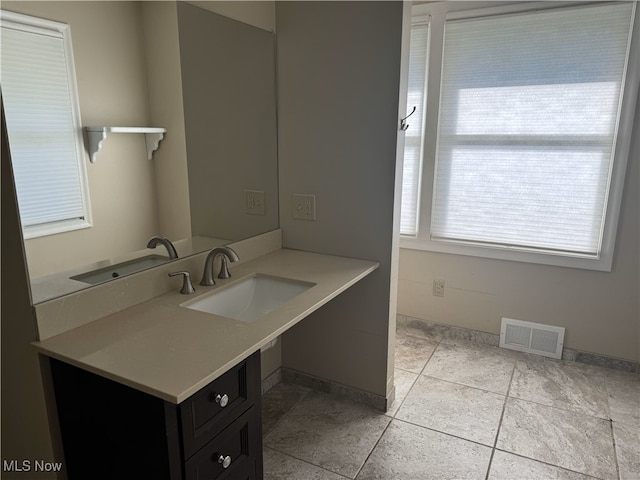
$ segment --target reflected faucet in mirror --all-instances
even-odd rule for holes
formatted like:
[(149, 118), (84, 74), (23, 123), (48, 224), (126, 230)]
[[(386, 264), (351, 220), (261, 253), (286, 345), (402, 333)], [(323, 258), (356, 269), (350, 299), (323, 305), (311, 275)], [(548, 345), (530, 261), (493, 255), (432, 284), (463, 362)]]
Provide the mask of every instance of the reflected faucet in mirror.
[(163, 245), (166, 249), (171, 260), (179, 258), (177, 252), (174, 246), (171, 241), (164, 237), (158, 236), (154, 236), (147, 242), (147, 248), (155, 248), (159, 244)]
[(221, 267), (218, 278), (227, 279), (231, 277), (231, 276), (228, 270), (227, 262), (227, 258), (232, 262), (240, 261), (236, 252), (232, 248), (225, 246), (217, 247), (211, 250), (207, 256), (205, 263), (203, 275), (200, 285), (207, 286), (211, 286), (215, 285), (215, 281), (213, 277), (213, 266), (214, 260), (217, 255), (221, 255)]

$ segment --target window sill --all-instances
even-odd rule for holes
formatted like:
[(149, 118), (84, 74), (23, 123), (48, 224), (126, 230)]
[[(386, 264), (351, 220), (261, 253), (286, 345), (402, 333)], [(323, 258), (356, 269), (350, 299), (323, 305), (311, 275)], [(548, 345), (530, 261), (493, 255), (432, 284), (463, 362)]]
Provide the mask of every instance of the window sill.
[(589, 257), (581, 255), (572, 255), (549, 252), (528, 251), (521, 249), (513, 248), (459, 244), (412, 237), (400, 236), (400, 248), (432, 252), (485, 258), (490, 259), (512, 261), (536, 264), (607, 272), (611, 271), (613, 253), (604, 249), (598, 257)]
[(25, 240), (57, 234), (70, 232), (73, 231), (92, 227), (92, 222), (85, 220), (67, 220), (69, 221), (64, 221), (41, 225), (28, 227), (23, 227), (23, 234)]

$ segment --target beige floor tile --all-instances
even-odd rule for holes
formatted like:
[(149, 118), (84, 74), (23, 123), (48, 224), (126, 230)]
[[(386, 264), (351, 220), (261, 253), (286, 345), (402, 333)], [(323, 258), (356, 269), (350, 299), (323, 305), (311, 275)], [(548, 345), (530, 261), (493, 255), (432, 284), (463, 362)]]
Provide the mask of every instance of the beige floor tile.
[(496, 450), (492, 459), (489, 473), (488, 480), (512, 480), (516, 479), (529, 480), (589, 480), (593, 478), (582, 474), (546, 464), (498, 450)]
[(263, 453), (264, 457), (264, 480), (343, 480), (349, 477), (344, 477), (339, 475), (281, 453), (269, 448), (265, 448)]
[(640, 375), (611, 370), (607, 372), (606, 381), (611, 418), (614, 422), (618, 422), (635, 425), (640, 429)]
[(400, 332), (396, 333), (395, 358), (395, 368), (404, 370), (415, 373), (420, 373), (438, 345), (438, 343), (427, 339), (410, 335)]
[(262, 415), (263, 435), (266, 435), (281, 418), (298, 402), (311, 390), (309, 388), (293, 384), (279, 383), (262, 396)]
[(397, 332), (423, 338), (439, 343), (447, 333), (449, 329), (443, 326), (422, 321), (409, 317), (398, 315), (397, 318)]
[(605, 376), (602, 368), (573, 362), (566, 362), (542, 358), (531, 358), (517, 362), (509, 395), (516, 398), (565, 409), (580, 413), (605, 419), (609, 419), (609, 411), (605, 381)]
[(391, 419), (387, 416), (371, 409), (330, 395), (312, 391), (302, 400), (295, 405), (264, 439), (264, 445), (330, 471), (353, 478), (362, 466)]
[(395, 415), (418, 377), (418, 374), (398, 369), (395, 369), (394, 376), (394, 381), (396, 390), (395, 393), (395, 399), (391, 407), (387, 410), (386, 415), (391, 416)]
[(356, 480), (410, 480), (485, 479), (491, 452), (490, 448), (397, 420), (393, 420), (359, 474)]
[[(337, 480), (356, 476), (360, 480), (438, 480), (450, 478), (473, 478), (493, 480), (585, 480), (589, 478), (629, 480), (640, 479), (640, 376), (578, 363), (559, 361), (471, 342), (464, 336), (451, 336), (444, 327), (399, 318), (397, 338), (395, 379), (396, 400), (385, 415), (349, 401), (313, 391), (298, 391), (296, 386), (281, 386), (265, 396), (265, 478), (271, 480)], [(497, 441), (490, 469), (488, 463), (496, 434)]]
[(619, 469), (620, 480), (635, 480), (640, 479), (640, 429), (635, 425), (624, 424), (613, 422), (613, 430), (615, 441), (615, 446)]
[(425, 375), (468, 386), (482, 389), (501, 394), (506, 394), (511, 378), (515, 363), (514, 356), (506, 354), (497, 347), (465, 342), (463, 343), (449, 344), (441, 343), (433, 354), (422, 372)]
[(505, 399), (503, 395), (493, 393), (428, 377), (421, 376), (416, 382), (397, 413), (396, 418), (468, 440), (477, 442), (492, 447), (494, 444)]
[(617, 479), (616, 464), (610, 422), (581, 414), (517, 399), (508, 398), (498, 438), (497, 448), (577, 472), (605, 479)]

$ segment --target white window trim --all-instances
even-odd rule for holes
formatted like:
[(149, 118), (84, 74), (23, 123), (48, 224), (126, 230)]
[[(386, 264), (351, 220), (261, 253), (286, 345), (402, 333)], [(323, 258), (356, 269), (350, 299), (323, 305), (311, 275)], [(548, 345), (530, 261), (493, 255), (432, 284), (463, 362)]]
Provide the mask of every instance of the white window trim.
[(70, 99), (70, 103), (75, 143), (76, 159), (78, 163), (80, 182), (80, 191), (82, 199), (84, 214), (82, 219), (75, 219), (30, 226), (22, 226), (24, 240), (50, 235), (68, 232), (92, 227), (93, 223), (92, 218), (86, 164), (86, 154), (82, 132), (80, 108), (70, 26), (63, 23), (8, 11), (2, 10), (1, 15), (2, 24), (26, 32), (51, 34), (56, 33), (62, 38), (67, 62), (67, 71)]
[[(407, 111), (407, 115), (404, 120), (406, 129), (402, 138), (403, 148), (403, 164), (406, 152), (408, 133), (417, 120), (421, 126), (421, 130), (419, 134), (420, 145), (419, 146), (419, 155), (421, 159), (424, 154), (424, 126), (428, 96), (425, 94), (420, 105), (410, 103), (408, 99), (411, 68), (407, 67), (407, 78), (406, 85), (402, 85), (401, 94), (405, 97), (401, 100), (405, 105)], [(401, 218), (401, 230), (400, 235), (413, 235), (420, 229), (420, 212), (421, 206), (419, 201), (422, 189), (422, 176), (423, 162), (420, 161), (415, 167), (415, 188), (416, 198), (414, 215), (411, 216), (413, 224), (412, 233), (402, 233), (402, 224), (405, 219), (404, 214)], [(428, 71), (429, 67), (430, 19), (430, 15), (409, 15), (408, 20), (411, 25), (411, 29), (415, 26), (426, 26), (427, 30), (425, 49), (426, 47), (426, 59), (424, 85), (426, 85), (428, 90)], [(404, 192), (404, 170), (403, 173), (402, 184), (403, 182), (402, 192)], [(409, 35), (409, 45), (411, 45), (411, 35)], [(410, 57), (408, 50), (407, 57)], [(411, 60), (406, 60), (409, 64)]]
[[(558, 2), (515, 3), (506, 5), (495, 2), (437, 2), (413, 6), (413, 15), (431, 15), (428, 76), (427, 117), (425, 121), (425, 149), (422, 168), (422, 187), (418, 223), (420, 227), (417, 236), (400, 236), (400, 247), (410, 249), (504, 260), (604, 271), (611, 271), (624, 183), (634, 124), (634, 115), (640, 81), (640, 9), (636, 7), (633, 21), (632, 36), (626, 74), (615, 149), (600, 255), (596, 258), (552, 252), (529, 251), (515, 248), (446, 243), (431, 240), (430, 235), (434, 169), (435, 165), (442, 62), (444, 25), (445, 19), (526, 11), (577, 5), (576, 3)], [(410, 22), (403, 27), (410, 28)]]

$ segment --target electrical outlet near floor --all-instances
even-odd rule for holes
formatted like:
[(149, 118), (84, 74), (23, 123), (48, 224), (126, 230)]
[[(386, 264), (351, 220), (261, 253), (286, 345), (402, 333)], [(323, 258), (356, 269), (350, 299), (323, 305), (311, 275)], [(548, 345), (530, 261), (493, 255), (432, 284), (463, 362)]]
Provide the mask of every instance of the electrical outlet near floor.
[(292, 214), (294, 219), (298, 219), (316, 221), (316, 200), (315, 195), (297, 194), (292, 194)]
[(247, 214), (260, 215), (265, 215), (265, 191), (246, 190), (244, 191), (245, 203), (245, 211)]
[(444, 297), (445, 293), (445, 280), (443, 279), (434, 279), (433, 282), (433, 296)]

